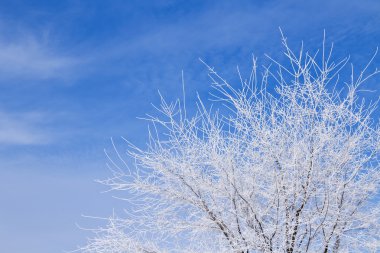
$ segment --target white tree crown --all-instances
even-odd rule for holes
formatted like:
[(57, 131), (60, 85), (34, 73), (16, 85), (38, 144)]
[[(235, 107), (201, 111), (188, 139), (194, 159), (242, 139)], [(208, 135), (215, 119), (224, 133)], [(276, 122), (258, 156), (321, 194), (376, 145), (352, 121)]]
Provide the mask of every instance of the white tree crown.
[[(379, 156), (379, 124), (372, 118), (378, 102), (367, 102), (358, 97), (358, 92), (365, 81), (379, 70), (366, 74), (369, 64), (355, 77), (352, 67), (352, 74), (345, 81), (340, 75), (348, 64), (348, 58), (334, 63), (331, 49), (326, 51), (325, 44), (319, 54), (310, 54), (302, 49), (297, 54), (291, 50), (283, 36), (284, 53), (289, 61), (283, 64), (273, 59), (271, 67), (266, 67), (260, 76), (258, 72), (257, 61), (253, 60), (252, 72), (246, 81), (239, 75), (242, 83), (236, 88), (223, 79), (212, 67), (207, 66), (215, 91), (214, 98), (229, 109), (229, 113), (222, 114), (216, 110), (208, 110), (201, 100), (197, 103), (198, 113), (192, 117), (187, 117), (184, 102), (167, 103), (162, 97), (159, 109), (164, 117), (148, 117), (153, 127), (149, 134), (149, 143), (144, 150), (130, 144), (128, 153), (136, 161), (135, 166), (122, 168), (117, 161), (111, 160), (113, 177), (103, 181), (112, 190), (125, 191), (129, 211), (122, 217), (111, 216), (108, 226), (95, 230), (96, 234), (81, 251), (86, 253), (167, 252), (335, 252), (374, 252), (380, 249), (379, 213), (379, 187), (380, 179)], [(118, 157), (123, 160), (115, 148)], [(275, 87), (269, 91), (268, 86)]]

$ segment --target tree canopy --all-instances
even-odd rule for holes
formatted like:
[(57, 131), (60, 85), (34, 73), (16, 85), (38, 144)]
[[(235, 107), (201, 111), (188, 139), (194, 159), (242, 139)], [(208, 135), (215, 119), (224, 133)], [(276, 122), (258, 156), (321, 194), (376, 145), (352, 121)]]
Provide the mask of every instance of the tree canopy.
[(356, 75), (352, 69), (351, 75), (346, 75), (349, 59), (334, 60), (331, 46), (328, 51), (324, 44), (319, 53), (311, 54), (301, 49), (296, 53), (290, 49), (283, 36), (284, 53), (288, 62), (282, 62), (272, 59), (271, 66), (259, 68), (254, 58), (250, 76), (246, 79), (240, 76), (240, 85), (232, 85), (225, 80), (211, 67), (207, 66), (214, 90), (215, 107), (222, 105), (228, 107), (228, 112), (208, 109), (199, 98), (195, 116), (188, 116), (183, 101), (167, 102), (162, 98), (158, 109), (163, 117), (150, 117), (149, 143), (146, 148), (139, 148), (131, 144), (128, 153), (136, 162), (132, 166), (124, 162), (116, 149), (120, 161), (111, 161), (113, 177), (102, 181), (113, 190), (125, 192), (126, 204), (132, 207), (122, 216), (111, 216), (106, 227), (94, 230), (96, 234), (82, 250), (86, 253), (163, 252), (332, 252), (374, 252), (380, 249), (379, 196), (380, 171), (379, 164), (379, 123), (372, 117), (378, 102), (365, 101), (358, 96), (361, 85), (378, 71), (368, 73), (368, 65)]

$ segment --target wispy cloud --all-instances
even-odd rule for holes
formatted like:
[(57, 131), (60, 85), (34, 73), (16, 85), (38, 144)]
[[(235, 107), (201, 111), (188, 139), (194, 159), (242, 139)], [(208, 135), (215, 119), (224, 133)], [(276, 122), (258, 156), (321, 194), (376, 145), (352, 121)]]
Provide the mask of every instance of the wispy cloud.
[(5, 80), (9, 79), (16, 80), (28, 80), (61, 79), (66, 79), (75, 73), (76, 68), (80, 62), (79, 57), (65, 53), (61, 48), (57, 46), (54, 40), (49, 33), (49, 29), (34, 29), (29, 27), (24, 24), (15, 24), (15, 21), (10, 20), (0, 19), (0, 80)]
[(75, 59), (68, 57), (59, 55), (36, 40), (32, 38), (25, 38), (21, 40), (9, 42), (1, 41), (0, 37), (0, 70), (1, 78), (35, 78), (39, 79), (60, 78), (67, 74), (77, 63)]
[(48, 133), (44, 132), (42, 128), (43, 126), (44, 115), (40, 113), (35, 112), (19, 113), (12, 113), (0, 110), (0, 145), (23, 145), (44, 144), (48, 143), (52, 140), (52, 136)]

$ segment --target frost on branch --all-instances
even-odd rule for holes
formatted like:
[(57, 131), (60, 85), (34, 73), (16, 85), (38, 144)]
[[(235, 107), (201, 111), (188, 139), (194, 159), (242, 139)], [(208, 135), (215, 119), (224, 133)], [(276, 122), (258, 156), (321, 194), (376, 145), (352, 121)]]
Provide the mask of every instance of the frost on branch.
[(338, 62), (332, 61), (331, 50), (325, 51), (325, 45), (319, 54), (311, 55), (301, 49), (297, 54), (290, 50), (284, 37), (283, 42), (288, 62), (282, 64), (272, 59), (274, 67), (266, 68), (259, 76), (255, 59), (250, 77), (237, 88), (231, 85), (208, 66), (217, 104), (225, 105), (229, 109), (226, 115), (207, 109), (199, 99), (198, 112), (194, 117), (187, 117), (185, 109), (179, 101), (171, 104), (162, 99), (162, 104), (158, 109), (163, 116), (149, 118), (154, 130), (149, 132), (149, 145), (143, 150), (132, 145), (128, 153), (137, 161), (134, 167), (119, 168), (116, 161), (112, 161), (115, 176), (102, 182), (113, 190), (125, 192), (126, 204), (132, 208), (122, 217), (109, 218), (109, 225), (98, 230), (87, 246), (80, 250), (86, 253), (173, 252), (340, 252), (374, 252), (380, 249), (379, 212), (379, 187), (380, 179), (379, 156), (379, 126), (372, 117), (376, 104), (359, 99), (357, 95), (362, 83), (377, 72), (366, 74), (367, 66), (362, 72), (343, 78), (348, 58)]

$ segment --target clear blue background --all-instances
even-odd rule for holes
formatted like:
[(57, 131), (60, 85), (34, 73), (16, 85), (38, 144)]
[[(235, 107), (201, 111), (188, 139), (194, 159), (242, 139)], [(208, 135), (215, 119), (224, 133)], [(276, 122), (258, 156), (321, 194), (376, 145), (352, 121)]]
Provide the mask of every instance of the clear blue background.
[[(198, 61), (199, 56), (232, 81), (236, 80), (236, 64), (241, 66), (243, 74), (247, 74), (252, 52), (262, 60), (265, 52), (277, 58), (281, 49), (279, 26), (283, 29), (291, 45), (297, 49), (302, 39), (310, 50), (320, 47), (325, 28), (328, 42), (335, 41), (336, 58), (349, 54), (358, 69), (366, 63), (380, 43), (380, 0), (349, 1), (345, 0), (287, 1), (140, 1), (136, 0), (122, 1), (35, 1), (1, 0), (0, 5), (0, 253), (52, 253), (76, 249), (77, 245), (85, 244), (87, 233), (75, 226), (92, 227), (98, 224), (80, 215), (110, 216), (114, 209), (119, 212), (125, 204), (114, 199), (110, 193), (99, 193), (107, 189), (93, 181), (110, 175), (105, 166), (106, 160), (103, 149), (112, 150), (110, 138), (115, 137), (121, 150), (126, 149), (119, 137), (123, 136), (140, 146), (146, 141), (146, 123), (135, 118), (153, 111), (150, 103), (158, 103), (157, 89), (170, 99), (181, 96), (181, 70), (184, 70), (187, 94), (187, 104), (191, 109), (197, 91), (205, 98), (210, 90), (206, 68)], [(364, 87), (375, 92), (362, 94), (370, 99), (379, 97), (379, 77), (368, 82)], [(379, 67), (380, 61), (378, 56), (372, 66)]]

